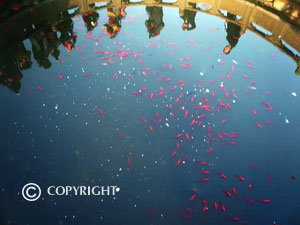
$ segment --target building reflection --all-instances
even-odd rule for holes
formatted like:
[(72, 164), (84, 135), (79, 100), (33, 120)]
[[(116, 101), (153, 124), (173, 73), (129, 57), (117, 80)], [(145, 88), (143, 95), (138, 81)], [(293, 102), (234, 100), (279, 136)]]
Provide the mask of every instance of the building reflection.
[[(1, 31), (5, 34), (0, 36), (1, 55), (0, 74), (0, 84), (7, 87), (18, 94), (21, 87), (22, 71), (31, 68), (33, 57), (38, 66), (46, 69), (51, 67), (51, 56), (56, 60), (60, 60), (60, 46), (64, 46), (68, 52), (76, 46), (77, 35), (74, 31), (73, 16), (80, 15), (85, 25), (87, 33), (91, 34), (98, 25), (99, 15), (98, 10), (105, 9), (107, 12), (108, 20), (104, 27), (110, 39), (116, 37), (121, 30), (123, 20), (126, 16), (126, 7), (145, 5), (148, 17), (145, 22), (146, 29), (150, 38), (160, 35), (164, 27), (163, 12), (163, 7), (174, 7), (179, 9), (179, 16), (182, 20), (182, 30), (187, 32), (196, 29), (195, 16), (199, 12), (221, 17), (225, 22), (226, 38), (228, 42), (224, 49), (224, 54), (229, 54), (238, 43), (242, 35), (248, 30), (252, 31), (274, 45), (294, 60), (297, 65), (295, 73), (300, 76), (300, 17), (299, 13), (300, 4), (294, 1), (282, 0), (265, 1), (261, 0), (254, 1), (238, 0), (179, 0), (173, 3), (168, 3), (161, 0), (147, 0), (136, 2), (117, 0), (106, 1), (102, 0), (61, 0), (57, 1), (35, 0), (21, 0), (17, 1), (1, 1), (0, 6)], [(31, 44), (31, 49), (25, 49), (24, 40), (29, 40)]]

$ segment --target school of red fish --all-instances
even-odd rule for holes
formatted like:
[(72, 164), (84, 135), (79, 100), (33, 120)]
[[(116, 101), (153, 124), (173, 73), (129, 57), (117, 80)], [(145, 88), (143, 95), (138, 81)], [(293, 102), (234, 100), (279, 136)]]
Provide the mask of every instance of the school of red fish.
[[(80, 26), (77, 31), (82, 32), (85, 37), (81, 47), (76, 46), (74, 50), (80, 52), (83, 61), (88, 61), (89, 57), (83, 57), (85, 51), (91, 51), (102, 66), (110, 66), (112, 71), (111, 78), (112, 82), (130, 81), (134, 78), (128, 74), (124, 76), (118, 71), (118, 60), (124, 60), (127, 56), (137, 60), (139, 67), (135, 69), (146, 79), (156, 80), (159, 88), (153, 91), (153, 87), (138, 87), (129, 92), (137, 98), (143, 98), (148, 105), (153, 106), (153, 117), (140, 116), (140, 129), (148, 133), (148, 138), (156, 134), (157, 129), (160, 129), (161, 125), (169, 127), (173, 123), (185, 123), (187, 127), (183, 130), (169, 129), (169, 138), (175, 143), (170, 148), (169, 164), (179, 170), (186, 162), (193, 163), (199, 166), (200, 176), (195, 182), (201, 185), (206, 185), (214, 176), (225, 182), (231, 179), (236, 179), (240, 181), (240, 185), (233, 186), (229, 189), (223, 189), (224, 199), (208, 199), (196, 192), (186, 199), (186, 206), (182, 206), (182, 211), (175, 214), (184, 220), (190, 220), (195, 214), (195, 205), (201, 205), (203, 215), (213, 213), (217, 215), (223, 214), (223, 218), (233, 222), (238, 221), (242, 224), (251, 223), (247, 219), (234, 214), (232, 210), (226, 206), (226, 201), (244, 201), (252, 205), (259, 204), (272, 204), (272, 200), (265, 196), (254, 198), (250, 197), (255, 191), (255, 184), (241, 174), (225, 174), (220, 170), (216, 172), (211, 172), (210, 167), (214, 162), (201, 159), (194, 162), (190, 161), (187, 152), (182, 150), (185, 145), (193, 143), (194, 139), (194, 132), (201, 129), (203, 137), (209, 145), (204, 151), (207, 155), (211, 155), (218, 151), (221, 151), (220, 147), (216, 148), (214, 143), (220, 143), (221, 148), (237, 148), (239, 138), (242, 134), (227, 129), (231, 121), (225, 117), (216, 124), (210, 123), (212, 116), (216, 114), (221, 115), (225, 112), (234, 111), (235, 101), (242, 98), (241, 93), (234, 89), (230, 89), (225, 85), (236, 79), (248, 79), (248, 86), (244, 91), (244, 95), (250, 94), (257, 89), (257, 83), (252, 80), (251, 76), (246, 74), (255, 72), (256, 68), (251, 61), (244, 62), (230, 61), (221, 54), (224, 60), (218, 60), (216, 66), (224, 68), (224, 72), (220, 75), (218, 80), (208, 80), (200, 74), (199, 79), (190, 92), (186, 84), (190, 69), (198, 66), (191, 63), (192, 55), (178, 57), (181, 45), (173, 42), (168, 38), (162, 39), (156, 38), (146, 44), (146, 48), (139, 51), (131, 50), (125, 50), (126, 43), (119, 41), (114, 41), (115, 49), (103, 50), (100, 46), (93, 49), (84, 48), (88, 40), (103, 45), (107, 33), (102, 29), (99, 37), (94, 36), (90, 33), (85, 33)], [(259, 132), (267, 126), (274, 126), (273, 122), (261, 119), (259, 113), (263, 108), (266, 113), (271, 113), (276, 108), (270, 102), (260, 101), (260, 110), (249, 107), (249, 116), (253, 121), (253, 125)], [(157, 53), (165, 57), (165, 63), (152, 68), (143, 59), (149, 48), (157, 49)], [(169, 94), (176, 97), (168, 97), (170, 103), (163, 105), (164, 111), (159, 113), (155, 104), (163, 104), (159, 99)], [(165, 76), (166, 73), (170, 74), (175, 72), (185, 73), (180, 80), (175, 80), (171, 76)], [(163, 218), (164, 214), (154, 209), (150, 209), (146, 214)], [(187, 49), (199, 46), (194, 39), (187, 39)], [(98, 116), (104, 117), (107, 111), (104, 104), (98, 109)], [(125, 158), (129, 167), (134, 167), (135, 163), (129, 156)], [(251, 170), (259, 170), (259, 166), (250, 161), (249, 166)], [(92, 73), (84, 72), (83, 79), (89, 79), (93, 77)], [(240, 193), (240, 186), (245, 186), (249, 189), (247, 193)], [(161, 46), (168, 46), (171, 50), (167, 52), (161, 51)], [(126, 23), (133, 22), (138, 18), (130, 16)], [(245, 68), (245, 73), (236, 72), (237, 67)], [(64, 80), (64, 75), (57, 71), (57, 75), (60, 80)], [(178, 63), (173, 64), (168, 61), (172, 56), (172, 63), (177, 56)], [(269, 173), (266, 177), (266, 182), (272, 183)], [(125, 32), (126, 37), (131, 41), (133, 37)], [(265, 100), (271, 93), (264, 91)], [(212, 46), (207, 46), (202, 51), (209, 51)], [(74, 17), (76, 23), (82, 20), (78, 17)], [(208, 223), (204, 216), (202, 223)], [(119, 134), (118, 138), (123, 138), (124, 134)], [(38, 85), (38, 90), (43, 91), (42, 87)], [(291, 175), (292, 181), (296, 178)], [(64, 64), (64, 59), (59, 62)], [(271, 57), (276, 57), (273, 53)], [(275, 222), (271, 224), (281, 224)], [(215, 89), (209, 87), (216, 87)]]

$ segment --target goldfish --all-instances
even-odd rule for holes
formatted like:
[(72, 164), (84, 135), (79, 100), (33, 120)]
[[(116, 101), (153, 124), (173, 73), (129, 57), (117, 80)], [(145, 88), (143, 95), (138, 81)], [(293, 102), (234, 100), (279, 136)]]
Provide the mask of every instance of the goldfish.
[(195, 119), (193, 119), (190, 124), (190, 126), (193, 126), (195, 122)]
[(206, 170), (202, 171), (201, 173), (206, 175), (210, 174), (210, 171)]
[(261, 129), (262, 129), (261, 123), (260, 125), (257, 121), (256, 123), (256, 126)]
[(135, 95), (141, 95), (141, 93), (137, 91), (136, 91), (131, 92)]
[(249, 190), (250, 191), (251, 191), (253, 186), (251, 182), (248, 186)]
[(207, 182), (211, 179), (209, 178), (202, 178), (204, 179), (200, 179), (199, 182)]
[(171, 156), (171, 159), (175, 157), (177, 155), (177, 151), (174, 151)]
[(189, 213), (194, 213), (194, 210), (188, 207), (184, 207), (185, 210)]
[(177, 138), (175, 139), (179, 138), (183, 136), (183, 133), (180, 133), (175, 136), (173, 137), (175, 138)]
[(130, 158), (128, 156), (128, 165), (131, 166), (132, 162)]
[(226, 179), (226, 177), (223, 173), (219, 172), (218, 171), (219, 176), (223, 179)]
[(173, 86), (175, 87), (171, 87), (169, 90), (169, 92), (173, 91), (177, 89), (177, 86)]
[(260, 199), (260, 202), (265, 203), (270, 203), (272, 201), (268, 199)]
[(190, 197), (190, 201), (196, 200), (195, 199), (197, 194), (196, 193), (194, 194)]
[(233, 194), (236, 196), (237, 200), (238, 198), (237, 192), (234, 186), (232, 189)]
[(156, 115), (159, 120), (162, 120), (162, 118), (158, 112), (157, 111)]
[(214, 207), (217, 214), (218, 212), (218, 205), (216, 201), (214, 203)]
[(243, 177), (236, 175), (235, 176), (241, 181), (245, 181), (246, 179)]
[(189, 141), (190, 143), (190, 138), (188, 133), (186, 133), (185, 136), (188, 142)]
[(240, 218), (236, 217), (227, 217), (228, 220), (235, 221), (240, 221)]
[(184, 119), (185, 118), (188, 116), (189, 112), (190, 111), (186, 110), (184, 115)]
[(57, 74), (59, 78), (59, 79), (63, 80), (63, 76), (61, 74), (57, 73)]
[(228, 119), (223, 119), (221, 122), (221, 124), (224, 124), (227, 120)]
[(154, 94), (155, 93), (151, 92), (149, 97), (152, 102), (154, 95)]
[(100, 115), (103, 115), (104, 114), (101, 108), (99, 108), (98, 111)]
[(219, 202), (221, 207), (221, 208), (224, 213), (226, 210), (225, 206), (223, 205), (221, 201)]
[(154, 133), (153, 127), (150, 125), (149, 124), (149, 128), (152, 133)]
[(222, 191), (229, 197), (232, 197), (232, 195), (229, 191), (225, 190)]
[(250, 204), (254, 204), (254, 200), (251, 199), (247, 197), (244, 197), (245, 200)]
[(179, 158), (176, 164), (176, 168), (177, 167), (179, 166), (181, 162), (181, 158)]
[(208, 206), (206, 205), (205, 204), (202, 210), (203, 214), (204, 213), (208, 210)]
[(207, 154), (211, 153), (213, 151), (213, 147), (211, 147), (207, 150)]

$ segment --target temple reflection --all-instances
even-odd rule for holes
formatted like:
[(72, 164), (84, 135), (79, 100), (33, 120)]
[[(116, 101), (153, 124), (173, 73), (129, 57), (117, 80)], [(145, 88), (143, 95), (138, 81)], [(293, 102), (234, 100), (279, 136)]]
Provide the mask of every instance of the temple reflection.
[[(294, 1), (282, 0), (267, 1), (259, 0), (204, 0), (179, 0), (173, 3), (157, 0), (132, 1), (112, 0), (108, 1), (100, 0), (65, 0), (55, 1), (31, 0), (21, 1), (1, 1), (1, 29), (3, 33), (0, 37), (1, 52), (0, 77), (0, 84), (7, 87), (18, 94), (21, 87), (22, 71), (31, 67), (33, 58), (37, 62), (38, 66), (46, 69), (51, 66), (50, 56), (59, 61), (60, 53), (59, 46), (63, 46), (70, 52), (76, 45), (77, 36), (73, 26), (72, 16), (80, 15), (85, 24), (86, 32), (91, 34), (98, 25), (99, 15), (98, 10), (106, 10), (108, 18), (104, 28), (111, 39), (117, 36), (122, 28), (122, 21), (126, 16), (126, 7), (135, 6), (145, 6), (148, 17), (145, 22), (145, 26), (150, 38), (158, 36), (164, 27), (163, 7), (173, 7), (179, 9), (178, 17), (182, 18), (182, 30), (188, 32), (197, 28), (195, 21), (196, 14), (200, 12), (220, 17), (225, 20), (225, 26), (227, 43), (223, 50), (225, 54), (229, 54), (235, 47), (246, 30), (250, 30), (274, 45), (294, 60), (297, 65), (295, 73), (300, 76), (300, 17), (299, 13), (300, 4)], [(30, 40), (32, 49), (25, 49), (24, 40)]]

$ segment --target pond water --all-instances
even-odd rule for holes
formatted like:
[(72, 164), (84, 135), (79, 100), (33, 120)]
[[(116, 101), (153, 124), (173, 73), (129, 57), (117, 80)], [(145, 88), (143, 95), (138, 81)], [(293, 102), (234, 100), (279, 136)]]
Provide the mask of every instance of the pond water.
[[(291, 55), (298, 57), (297, 50), (291, 49), (288, 54), (259, 33), (247, 28), (236, 15), (226, 12), (222, 17), (202, 11), (185, 11), (177, 8), (141, 5), (121, 8), (119, 12), (111, 8), (98, 9), (80, 14), (77, 8), (56, 13), (55, 20), (42, 21), (43, 26), (34, 24), (24, 27), (22, 39), (2, 50), (1, 81), (0, 95), (1, 153), (0, 214), (3, 224), (162, 224), (250, 224), (261, 225), (282, 224), (293, 225), (300, 224), (299, 164), (300, 154), (300, 98), (300, 77), (295, 74), (296, 65)], [(51, 196), (46, 193), (48, 186), (119, 186), (119, 192), (109, 196)], [(42, 190), (41, 198), (33, 202), (25, 200), (22, 196), (23, 185), (32, 182), (38, 184)], [(34, 20), (44, 15), (33, 10), (29, 11)], [(209, 5), (202, 4), (201, 9), (210, 9)]]

